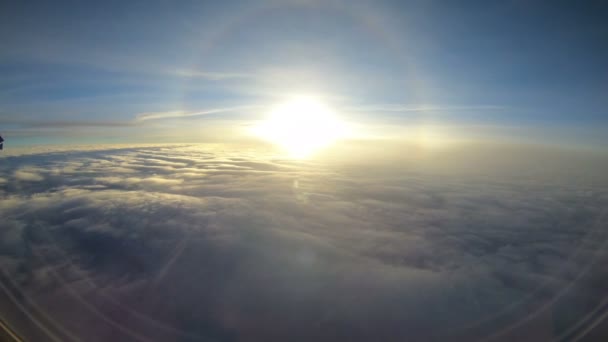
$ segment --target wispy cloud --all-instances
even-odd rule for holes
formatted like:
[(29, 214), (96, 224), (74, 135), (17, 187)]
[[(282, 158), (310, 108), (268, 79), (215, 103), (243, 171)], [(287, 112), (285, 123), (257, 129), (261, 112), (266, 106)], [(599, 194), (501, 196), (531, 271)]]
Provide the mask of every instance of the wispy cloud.
[(141, 113), (136, 115), (134, 122), (139, 123), (146, 121), (164, 119), (193, 117), (223, 113), (234, 112), (254, 109), (259, 107), (255, 106), (237, 106), (235, 107), (218, 108), (199, 111), (175, 111), (153, 112)]
[(240, 106), (219, 108), (215, 108), (197, 111), (183, 111), (177, 110), (173, 111), (151, 112), (147, 112), (136, 114), (134, 119), (128, 120), (110, 120), (106, 121), (100, 120), (39, 120), (31, 118), (20, 118), (17, 114), (10, 117), (0, 117), (0, 124), (20, 129), (38, 129), (47, 128), (52, 129), (61, 128), (98, 127), (119, 127), (136, 126), (145, 122), (153, 120), (172, 119), (177, 119), (224, 113), (243, 111), (259, 108), (259, 106), (250, 105), (248, 106)]
[(115, 127), (130, 126), (135, 123), (129, 121), (111, 120), (106, 121), (100, 120), (41, 120), (33, 118), (22, 118), (17, 114), (7, 114), (11, 116), (4, 117), (0, 116), (0, 124), (15, 126), (23, 128), (58, 128), (81, 127)]
[(212, 81), (219, 81), (233, 79), (246, 79), (253, 78), (256, 76), (250, 73), (228, 72), (222, 72), (204, 71), (189, 69), (181, 69), (173, 72), (173, 75), (181, 77), (190, 78), (197, 78), (204, 79)]
[(58, 121), (30, 121), (20, 122), (18, 125), (33, 128), (62, 128), (85, 127), (115, 127), (132, 126), (133, 122), (123, 121), (78, 121), (56, 120)]
[[(38, 130), (42, 129), (81, 128), (114, 128), (136, 126), (155, 120), (181, 119), (194, 118), (201, 116), (212, 115), (226, 113), (244, 112), (258, 110), (264, 107), (258, 104), (252, 104), (250, 105), (212, 108), (195, 111), (176, 110), (138, 113), (132, 119), (122, 120), (51, 120), (45, 119), (23, 118), (16, 115), (8, 116), (0, 119), (0, 124), (6, 126), (10, 126), (14, 129), (31, 129)], [(380, 105), (358, 106), (345, 106), (339, 109), (342, 112), (361, 113), (400, 113), (433, 112), (474, 111), (493, 111), (506, 109), (506, 107), (493, 105), (461, 106), (412, 105), (394, 104), (378, 104)], [(211, 73), (206, 76), (219, 78), (224, 77), (240, 77), (235, 74), (231, 76), (228, 74), (217, 74)]]
[(347, 110), (353, 112), (388, 112), (428, 112), (451, 111), (467, 111), (490, 110), (503, 110), (507, 107), (495, 105), (480, 105), (460, 106), (438, 105), (415, 105), (393, 104), (381, 104), (377, 105), (348, 107)]

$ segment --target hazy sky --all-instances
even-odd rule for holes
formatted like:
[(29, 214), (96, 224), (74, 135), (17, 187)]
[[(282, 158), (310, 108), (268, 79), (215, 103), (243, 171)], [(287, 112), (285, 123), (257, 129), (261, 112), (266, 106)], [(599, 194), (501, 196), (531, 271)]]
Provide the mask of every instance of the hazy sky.
[(77, 141), (94, 136), (117, 142), (132, 136), (151, 137), (181, 136), (187, 126), (189, 135), (204, 140), (215, 135), (229, 135), (264, 114), (265, 108), (293, 94), (311, 94), (321, 97), (347, 119), (364, 126), (399, 127), (423, 122), (438, 125), (477, 127), (484, 137), (501, 134), (517, 139), (522, 138), (591, 144), (606, 143), (608, 71), (608, 25), (605, 20), (607, 8), (599, 2), (475, 1), (454, 3), (447, 1), (290, 1), (184, 1), (16, 2), (2, 2), (0, 12), (0, 133), (18, 143)]

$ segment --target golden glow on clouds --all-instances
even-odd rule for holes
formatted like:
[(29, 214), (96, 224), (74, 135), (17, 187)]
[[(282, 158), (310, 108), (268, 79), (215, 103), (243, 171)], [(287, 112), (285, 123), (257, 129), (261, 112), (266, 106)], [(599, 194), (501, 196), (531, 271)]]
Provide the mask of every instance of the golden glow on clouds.
[(446, 144), (446, 139), (447, 135), (439, 128), (431, 126), (421, 125), (415, 129), (415, 134), (413, 131), (413, 139), (420, 147), (429, 148), (433, 148), (440, 147)]
[(253, 133), (263, 139), (278, 145), (284, 149), (293, 157), (306, 157), (346, 136), (348, 132), (347, 124), (341, 120), (330, 107), (313, 97), (301, 96), (285, 102), (274, 107), (265, 119), (253, 128)]

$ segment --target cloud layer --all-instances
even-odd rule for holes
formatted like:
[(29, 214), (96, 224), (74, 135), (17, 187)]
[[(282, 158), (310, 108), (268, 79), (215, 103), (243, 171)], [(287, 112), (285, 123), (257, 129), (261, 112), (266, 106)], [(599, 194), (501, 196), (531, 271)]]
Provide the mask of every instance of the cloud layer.
[[(575, 332), (575, 323), (607, 296), (608, 277), (600, 266), (605, 259), (607, 187), (579, 178), (569, 183), (539, 176), (438, 172), (395, 165), (330, 163), (284, 160), (271, 153), (218, 146), (195, 146), (137, 147), (57, 152), (5, 157), (0, 167), (0, 263), (5, 290), (45, 328), (47, 339), (170, 341), (331, 341), (336, 340), (367, 341), (511, 339), (517, 336), (564, 337)], [(13, 324), (24, 333), (32, 328), (14, 310)]]

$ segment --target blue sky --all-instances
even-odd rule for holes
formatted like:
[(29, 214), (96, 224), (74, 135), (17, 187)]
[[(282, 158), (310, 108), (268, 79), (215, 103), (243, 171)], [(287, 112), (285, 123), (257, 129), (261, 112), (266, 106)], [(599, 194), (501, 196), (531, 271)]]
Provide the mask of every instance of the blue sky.
[[(600, 2), (478, 1), (463, 2), (435, 1), (292, 1), (150, 2), (4, 2), (0, 7), (0, 133), (19, 143), (56, 142), (73, 142), (94, 135), (115, 143), (134, 135), (147, 139), (159, 133), (161, 128), (176, 134), (184, 127), (227, 127), (243, 125), (261, 115), (264, 107), (292, 94), (314, 94), (322, 96), (349, 119), (367, 125), (397, 126), (432, 118), (433, 122), (445, 125), (480, 125), (528, 129), (523, 133), (542, 138), (592, 144), (605, 143), (604, 133), (608, 127), (608, 68), (608, 26), (603, 19), (608, 11)], [(136, 122), (141, 113), (185, 112), (193, 113), (220, 110), (214, 114), (184, 118)]]

